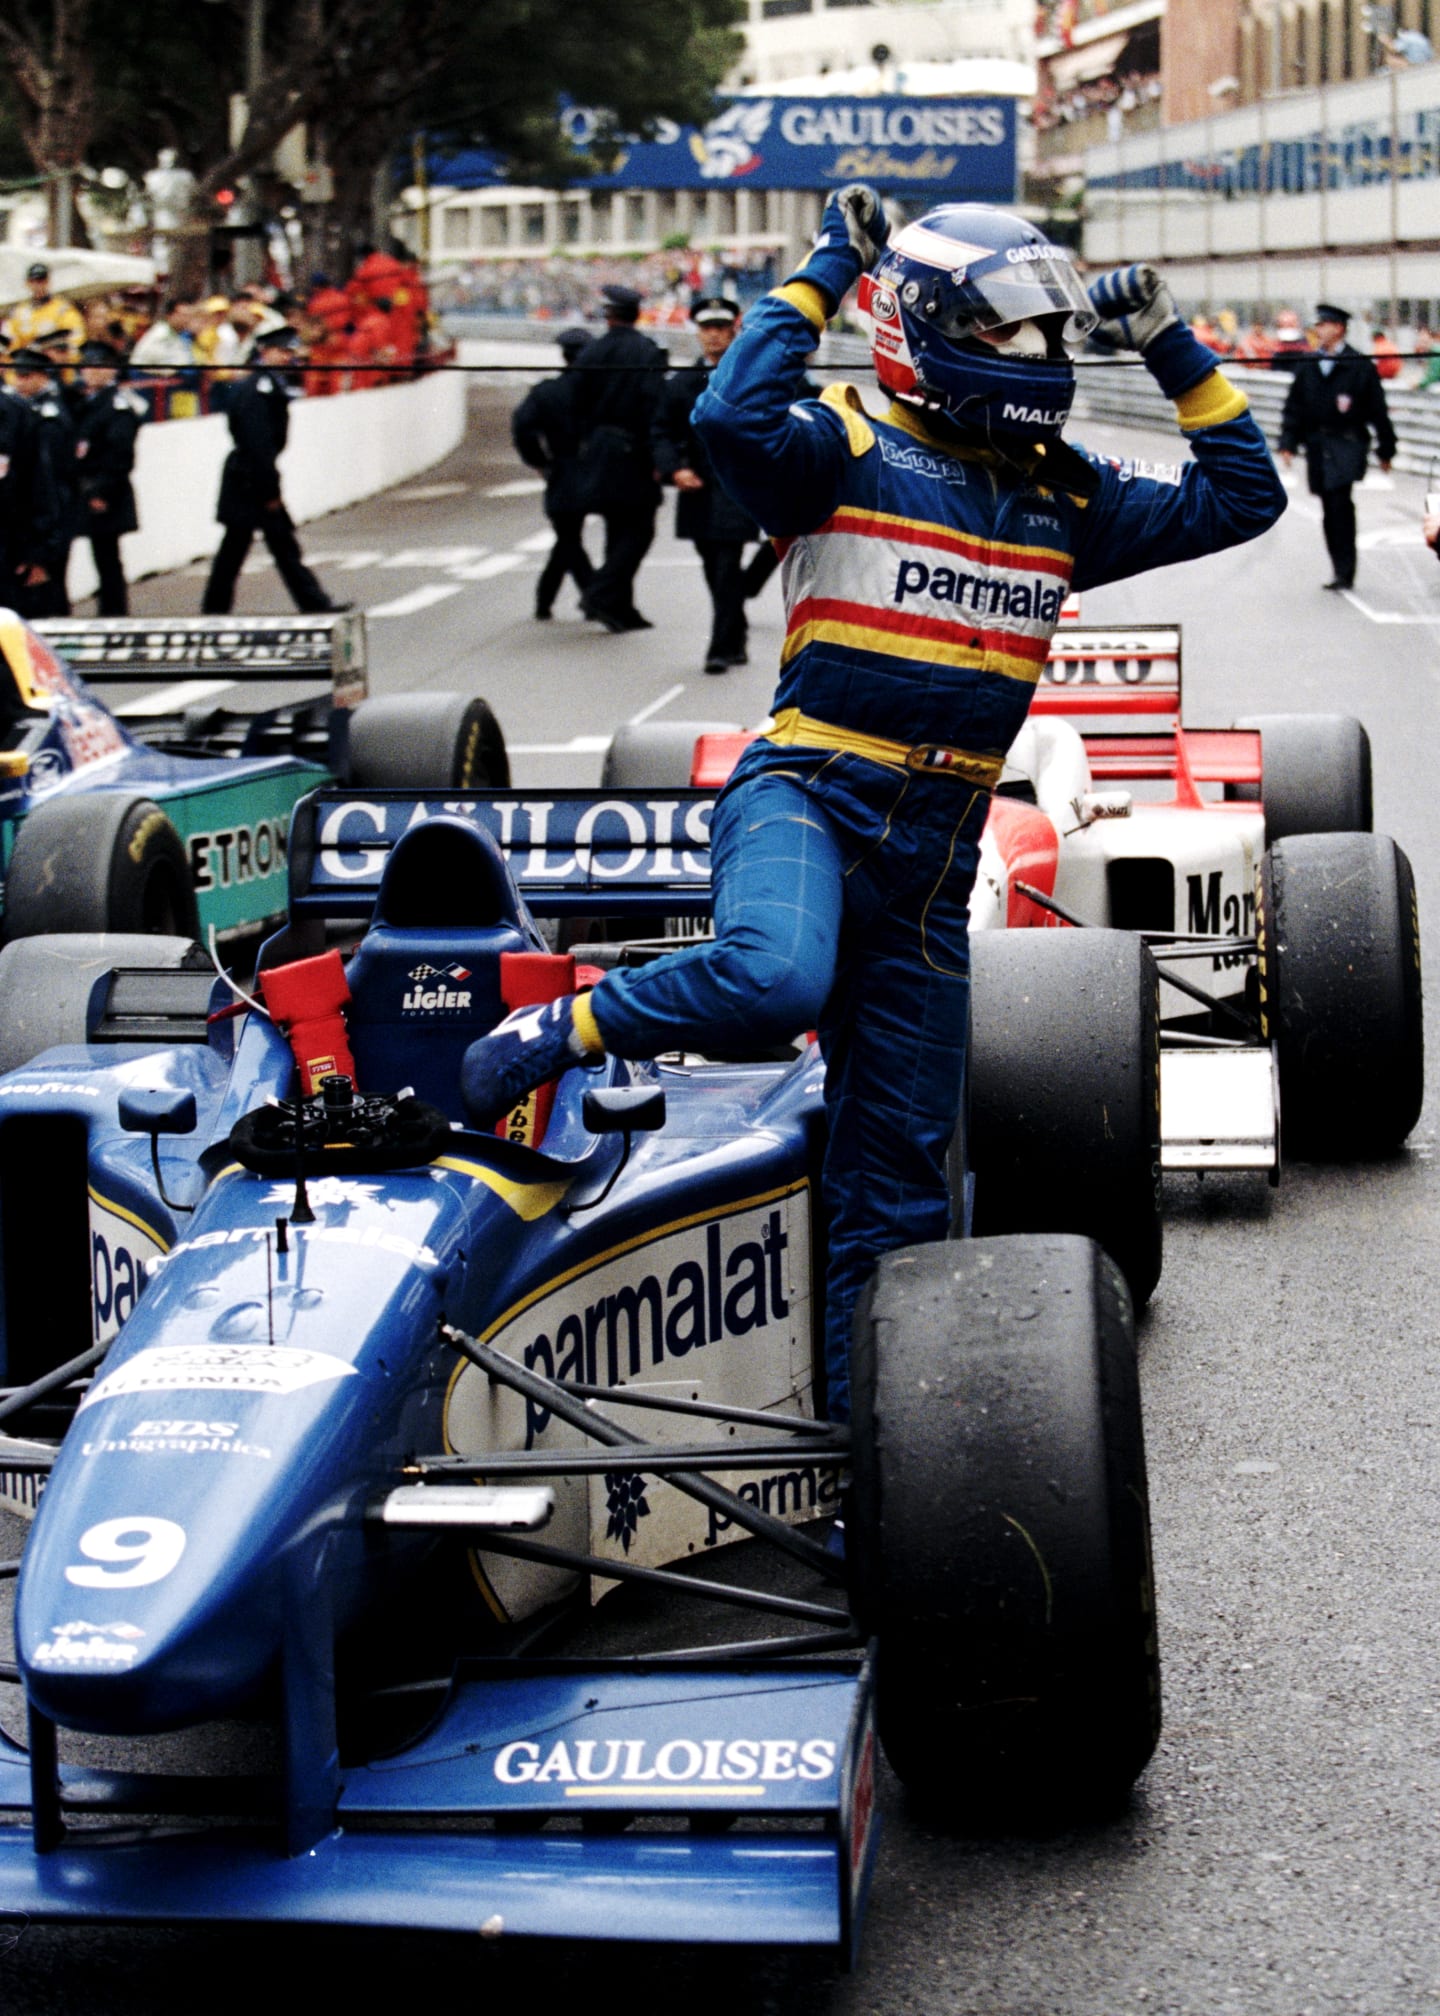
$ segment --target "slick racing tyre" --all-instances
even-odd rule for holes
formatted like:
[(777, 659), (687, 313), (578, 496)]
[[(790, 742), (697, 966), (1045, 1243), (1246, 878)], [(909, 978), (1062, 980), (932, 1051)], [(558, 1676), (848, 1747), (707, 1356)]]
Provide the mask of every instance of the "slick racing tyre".
[(1260, 785), (1226, 785), (1226, 799), (1261, 800), (1264, 809), (1266, 846), (1297, 834), (1369, 832), (1373, 829), (1372, 765), (1369, 738), (1361, 722), (1345, 715), (1251, 715), (1232, 724), (1238, 729), (1259, 730), (1262, 744), (1262, 777)]
[(968, 1137), (962, 1119), (950, 1157), (951, 1197), (960, 1203), (966, 1162), (974, 1177), (974, 1233), (985, 1235), (1019, 1232), (1069, 1232), (1095, 1239), (1121, 1267), (1137, 1308), (1147, 1302), (1160, 1277), (1163, 1249), (1159, 1082), (1159, 979), (1155, 961), (1138, 934), (1097, 928), (979, 932), (971, 938), (972, 986)]
[(1115, 1808), (1152, 1755), (1160, 1728), (1160, 1687), (1143, 1434), (1130, 1303), (1121, 1274), (1091, 1241), (1070, 1237), (1016, 1237), (918, 1246), (882, 1258), (858, 1313), (853, 1351), (853, 1483), (845, 1532), (857, 1621), (877, 1642), (877, 1727), (891, 1765), (911, 1793), (972, 1824), (1058, 1822)]
[(486, 701), (458, 694), (441, 692), (379, 697), (364, 701), (352, 714), (349, 726), (348, 782), (362, 787), (431, 790), (442, 788), (475, 789), (510, 787), (510, 771), (503, 733)]
[(623, 727), (613, 737), (606, 752), (601, 777), (601, 790), (612, 791), (689, 788), (695, 747), (701, 734), (742, 732), (731, 722), (644, 722)]
[(90, 1003), (96, 983), (114, 968), (212, 970), (201, 946), (181, 936), (51, 933), (17, 940), (0, 949), (0, 1073), (15, 1070), (54, 1045), (86, 1043)]
[(120, 792), (93, 792), (49, 799), (27, 815), (19, 829), (5, 886), (4, 931), (8, 941), (46, 933), (136, 933), (195, 938), (200, 928), (187, 851), (171, 821), (152, 801)]
[(1389, 1153), (1399, 1147), (1418, 1120), (1423, 1096), (1424, 1063), (1419, 926), (1413, 873), (1406, 855), (1389, 836), (1362, 834), (1295, 836), (1267, 852), (1259, 876), (1257, 934), (1262, 1033), (1277, 1046), (1282, 1136), (1286, 1152), (1309, 1158), (1342, 1158)]

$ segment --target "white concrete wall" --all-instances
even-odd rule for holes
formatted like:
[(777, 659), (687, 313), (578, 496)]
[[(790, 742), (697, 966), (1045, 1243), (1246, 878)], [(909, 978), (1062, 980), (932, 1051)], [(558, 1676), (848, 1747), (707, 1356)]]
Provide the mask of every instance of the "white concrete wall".
[[(443, 459), (458, 446), (465, 428), (466, 382), (461, 373), (439, 372), (396, 386), (295, 402), (291, 412), (289, 441), (280, 465), (286, 503), (295, 521), (303, 523), (400, 484)], [(122, 541), (122, 555), (128, 580), (181, 567), (216, 551), (222, 532), (214, 516), (223, 464), (231, 443), (224, 415), (144, 425), (137, 440), (135, 483), (140, 529)], [(73, 546), (67, 585), (74, 602), (94, 593), (96, 578), (88, 542)]]

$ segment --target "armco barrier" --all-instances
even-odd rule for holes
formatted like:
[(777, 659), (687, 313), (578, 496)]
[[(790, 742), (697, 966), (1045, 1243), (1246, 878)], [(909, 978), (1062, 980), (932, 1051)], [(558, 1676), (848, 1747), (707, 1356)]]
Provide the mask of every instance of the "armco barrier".
[[(1087, 363), (1080, 368), (1076, 416), (1174, 432), (1174, 411), (1141, 365), (1098, 366)], [(1399, 444), (1394, 466), (1402, 471), (1427, 477), (1440, 463), (1440, 394), (1386, 388), (1387, 403)], [(1273, 446), (1278, 446), (1282, 408), (1291, 382), (1289, 373), (1249, 368), (1227, 360), (1218, 360), (1231, 381), (1248, 395), (1253, 412)]]
[[(460, 444), (465, 428), (466, 380), (461, 373), (438, 371), (398, 385), (309, 401), (297, 400), (291, 409), (289, 443), (280, 464), (286, 504), (296, 522), (305, 522), (391, 488), (434, 465)], [(223, 463), (231, 445), (227, 419), (218, 414), (143, 426), (137, 440), (135, 483), (140, 530), (122, 540), (122, 556), (129, 581), (180, 567), (214, 553), (222, 535), (214, 515)], [(81, 537), (72, 548), (68, 592), (77, 601), (95, 592), (96, 576), (88, 544)]]

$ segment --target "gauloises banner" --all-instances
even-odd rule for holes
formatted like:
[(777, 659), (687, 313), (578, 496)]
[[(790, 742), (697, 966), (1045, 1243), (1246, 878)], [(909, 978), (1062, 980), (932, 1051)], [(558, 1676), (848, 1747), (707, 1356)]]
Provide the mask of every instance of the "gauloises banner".
[[(577, 185), (601, 190), (738, 188), (826, 190), (860, 179), (896, 196), (1011, 202), (1016, 194), (1016, 101), (1001, 97), (831, 97), (745, 96), (725, 101), (725, 109), (702, 129), (661, 121), (654, 139), (626, 142), (614, 167)], [(473, 153), (434, 160), (431, 171), (436, 183), (475, 187), (504, 180), (494, 157)], [(584, 107), (568, 106), (560, 118), (570, 142), (583, 151), (595, 133), (598, 114)]]

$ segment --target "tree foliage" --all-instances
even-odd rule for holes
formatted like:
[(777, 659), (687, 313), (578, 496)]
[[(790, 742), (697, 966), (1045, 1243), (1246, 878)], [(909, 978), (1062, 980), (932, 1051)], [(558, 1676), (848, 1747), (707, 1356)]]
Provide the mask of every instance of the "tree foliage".
[(514, 177), (558, 184), (584, 176), (590, 166), (566, 145), (555, 120), (561, 98), (603, 109), (610, 117), (597, 151), (603, 158), (608, 136), (651, 131), (657, 118), (704, 121), (712, 109), (714, 88), (742, 45), (733, 24), (744, 13), (741, 0), (607, 0), (603, 8), (578, 7), (573, 0), (283, 0), (267, 0), (263, 85), (239, 145), (229, 143), (229, 98), (244, 87), (246, 0), (4, 0), (0, 8), (0, 162), (17, 132), (41, 175), (76, 166), (120, 167), (138, 181), (162, 147), (173, 147), (198, 179), (197, 218), (208, 216), (215, 191), (264, 166), (284, 134), (303, 121), (335, 173), (339, 222), (363, 233), (376, 180), (411, 134), (423, 131), (429, 145), (488, 146), (508, 164)]

